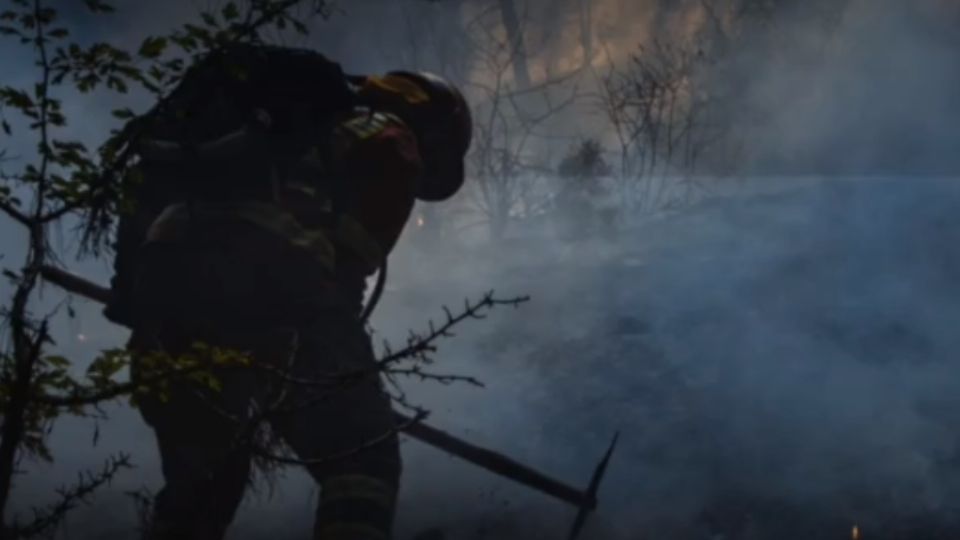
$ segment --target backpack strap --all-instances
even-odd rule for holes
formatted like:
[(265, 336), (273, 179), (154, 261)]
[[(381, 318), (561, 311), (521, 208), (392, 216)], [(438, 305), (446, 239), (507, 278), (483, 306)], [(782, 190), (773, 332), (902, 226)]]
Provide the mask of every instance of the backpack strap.
[(385, 258), (382, 248), (360, 223), (347, 214), (342, 214), (338, 216), (333, 235), (338, 244), (347, 248), (360, 259), (363, 265), (363, 269), (367, 274), (371, 274), (381, 267)]
[(250, 223), (287, 241), (291, 246), (306, 251), (326, 270), (333, 274), (336, 262), (335, 250), (329, 231), (308, 229), (302, 226), (292, 215), (273, 204), (256, 201), (239, 201), (233, 202), (199, 203), (189, 204), (181, 203), (168, 206), (153, 223), (147, 233), (146, 244), (161, 242), (180, 242), (189, 235), (193, 223), (237, 219)]

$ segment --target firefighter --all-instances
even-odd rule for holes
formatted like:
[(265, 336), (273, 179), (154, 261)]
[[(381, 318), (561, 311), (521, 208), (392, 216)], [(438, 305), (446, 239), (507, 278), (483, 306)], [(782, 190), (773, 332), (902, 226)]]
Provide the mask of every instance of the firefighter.
[[(144, 377), (147, 353), (160, 351), (173, 357), (194, 353), (198, 344), (249, 354), (257, 366), (271, 366), (278, 371), (218, 370), (216, 385), (184, 380), (138, 397), (140, 411), (157, 436), (165, 484), (156, 497), (148, 537), (152, 539), (213, 540), (223, 538), (250, 481), (253, 459), (270, 457), (261, 444), (251, 444), (250, 420), (264, 420), (321, 487), (313, 538), (320, 540), (382, 540), (390, 537), (401, 466), (390, 400), (382, 385), (362, 312), (366, 279), (384, 266), (417, 200), (442, 201), (454, 195), (464, 182), (463, 159), (469, 146), (472, 127), (469, 109), (459, 91), (441, 78), (424, 73), (396, 72), (381, 76), (349, 77), (349, 86), (356, 99), (349, 111), (337, 115), (332, 129), (309, 131), (316, 140), (266, 167), (229, 165), (248, 162), (271, 137), (253, 137), (236, 147), (238, 136), (221, 137), (211, 148), (190, 149), (195, 161), (204, 151), (227, 152), (218, 146), (235, 145), (223, 168), (235, 175), (270, 175), (269, 190), (238, 188), (227, 196), (166, 200), (158, 216), (146, 220), (149, 202), (121, 222), (119, 237), (128, 241), (145, 229), (134, 256), (118, 252), (115, 289), (127, 290), (106, 312), (108, 316), (133, 328), (130, 346), (134, 352), (133, 378)], [(162, 172), (165, 160), (182, 161), (183, 155), (161, 158), (163, 144), (144, 138), (142, 166)], [(257, 128), (269, 135), (276, 121), (266, 109), (253, 114)]]

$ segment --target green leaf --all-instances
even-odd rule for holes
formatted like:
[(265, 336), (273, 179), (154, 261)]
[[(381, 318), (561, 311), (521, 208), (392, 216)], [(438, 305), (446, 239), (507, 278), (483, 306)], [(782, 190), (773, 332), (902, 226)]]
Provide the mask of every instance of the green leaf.
[(112, 75), (107, 78), (106, 86), (120, 93), (125, 93), (128, 91), (128, 87), (125, 81), (119, 77)]
[(42, 8), (36, 11), (36, 15), (37, 19), (40, 23), (44, 25), (48, 25), (56, 19), (57, 14), (55, 9), (49, 8)]
[(63, 38), (69, 36), (69, 31), (65, 28), (58, 28), (48, 32), (48, 35), (55, 38)]
[(136, 117), (135, 113), (129, 108), (123, 108), (119, 109), (113, 110), (111, 114), (116, 118), (122, 120), (126, 120)]
[(167, 72), (158, 65), (154, 63), (149, 69), (147, 73), (152, 80), (159, 84), (166, 82)]
[(117, 350), (110, 350), (102, 352), (104, 353), (92, 362), (87, 370), (87, 375), (93, 382), (102, 384), (106, 383), (128, 365), (129, 357), (125, 351)]
[(222, 11), (222, 15), (225, 21), (229, 21), (233, 20), (239, 17), (240, 13), (236, 3), (231, 1), (227, 3), (224, 7)]
[(193, 50), (197, 47), (197, 43), (196, 38), (189, 35), (176, 35), (172, 37), (171, 36), (171, 40), (183, 49), (188, 52)]
[(141, 57), (152, 59), (159, 57), (163, 53), (166, 48), (168, 43), (166, 37), (147, 37), (142, 44), (138, 52)]
[(9, 87), (0, 88), (0, 102), (3, 102), (12, 107), (25, 111), (25, 110), (34, 108), (34, 103), (30, 96), (27, 93), (20, 90)]
[(112, 5), (106, 3), (101, 0), (84, 0), (85, 3), (90, 10), (94, 12), (107, 13), (111, 13), (115, 11)]
[(205, 42), (209, 41), (210, 37), (210, 32), (208, 29), (188, 23), (183, 26), (187, 33), (187, 36), (200, 41)]
[(125, 179), (127, 186), (132, 188), (138, 186), (143, 183), (144, 178), (142, 170), (135, 167), (128, 170)]
[(54, 111), (48, 112), (48, 118), (51, 123), (52, 124), (59, 127), (66, 125), (66, 117), (61, 113)]
[(57, 368), (65, 368), (70, 365), (70, 361), (64, 357), (60, 356), (51, 356), (46, 358), (46, 362), (51, 366)]

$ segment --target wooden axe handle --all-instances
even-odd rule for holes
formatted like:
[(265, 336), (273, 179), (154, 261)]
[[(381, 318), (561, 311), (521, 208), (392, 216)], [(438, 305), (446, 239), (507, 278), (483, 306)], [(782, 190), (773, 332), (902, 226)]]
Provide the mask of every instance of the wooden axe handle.
[[(469, 443), (441, 430), (394, 411), (395, 419), (398, 425), (402, 425), (404, 433), (413, 438), (496, 474), (509, 479), (570, 504), (582, 510), (591, 510), (596, 507), (596, 499), (593, 495), (551, 477), (526, 465), (520, 463), (498, 452)], [(111, 294), (110, 290), (74, 274), (52, 266), (44, 266), (41, 272), (43, 278), (69, 292), (80, 295), (99, 302), (106, 303), (110, 300)]]

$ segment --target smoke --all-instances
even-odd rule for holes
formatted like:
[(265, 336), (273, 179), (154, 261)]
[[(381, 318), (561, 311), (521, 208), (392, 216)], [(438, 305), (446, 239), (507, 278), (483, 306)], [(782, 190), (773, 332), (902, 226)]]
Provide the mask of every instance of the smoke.
[[(622, 429), (626, 437), (613, 466), (593, 538), (800, 538), (845, 536), (855, 524), (875, 538), (950, 538), (957, 525), (956, 359), (958, 218), (956, 130), (955, 12), (943, 3), (852, 2), (833, 13), (832, 26), (796, 5), (779, 13), (771, 25), (748, 27), (718, 68), (718, 83), (739, 89), (734, 115), (747, 150), (746, 171), (780, 175), (748, 179), (743, 195), (702, 204), (669, 218), (636, 226), (619, 237), (578, 243), (572, 255), (527, 230), (517, 233), (522, 247), (499, 246), (494, 273), (464, 277), (458, 290), (484, 280), (533, 293), (535, 304), (509, 316), (495, 334), (495, 345), (479, 340), (476, 365), (490, 366), (492, 379), (513, 381), (487, 393), (485, 433), (500, 432), (500, 445), (573, 479), (585, 479), (613, 430)], [(560, 508), (510, 492), (525, 505), (517, 536), (549, 537), (544, 522)], [(849, 179), (781, 177), (810, 171)], [(550, 518), (551, 533), (562, 525)]]
[(821, 18), (811, 22), (798, 16), (781, 18), (767, 34), (747, 40), (749, 48), (736, 53), (730, 61), (736, 66), (728, 74), (747, 80), (740, 109), (733, 113), (748, 116), (746, 135), (757, 170), (839, 174), (948, 174), (957, 170), (955, 121), (960, 107), (955, 89), (960, 81), (960, 73), (955, 60), (957, 40), (952, 30), (959, 19), (956, 8), (941, 2), (852, 1), (829, 15), (827, 23)]
[(626, 435), (606, 490), (606, 515), (629, 539), (642, 530), (652, 537), (699, 538), (723, 531), (735, 537), (837, 537), (859, 522), (881, 538), (910, 519), (931, 519), (939, 525), (955, 519), (956, 469), (955, 337), (956, 303), (952, 293), (957, 260), (950, 248), (957, 238), (957, 188), (948, 181), (891, 180), (813, 183), (788, 194), (720, 202), (642, 230), (645, 245), (628, 247), (578, 274), (580, 287), (563, 290), (571, 309), (593, 312), (594, 324), (544, 325), (544, 349), (533, 354), (547, 387), (531, 419), (547, 433), (572, 433), (586, 444), (543, 446), (542, 455), (563, 455), (573, 467), (596, 455), (603, 436), (619, 426)]

